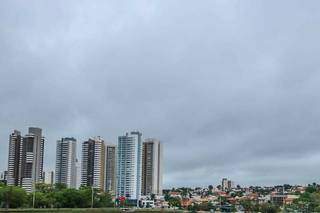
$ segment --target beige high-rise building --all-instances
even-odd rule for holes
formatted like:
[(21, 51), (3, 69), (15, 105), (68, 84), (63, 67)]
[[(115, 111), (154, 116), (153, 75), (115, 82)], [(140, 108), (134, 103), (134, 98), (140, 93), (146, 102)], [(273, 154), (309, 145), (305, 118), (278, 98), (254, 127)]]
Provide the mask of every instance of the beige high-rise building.
[(114, 145), (108, 145), (110, 144), (106, 145), (106, 181), (105, 185), (106, 191), (113, 195), (115, 195), (116, 191), (116, 154), (117, 156), (116, 150), (116, 146)]
[(163, 149), (162, 145), (159, 140), (151, 138), (150, 139), (146, 139), (143, 144), (142, 159), (142, 195), (152, 195), (150, 194), (161, 195), (162, 193), (162, 184), (163, 162)]

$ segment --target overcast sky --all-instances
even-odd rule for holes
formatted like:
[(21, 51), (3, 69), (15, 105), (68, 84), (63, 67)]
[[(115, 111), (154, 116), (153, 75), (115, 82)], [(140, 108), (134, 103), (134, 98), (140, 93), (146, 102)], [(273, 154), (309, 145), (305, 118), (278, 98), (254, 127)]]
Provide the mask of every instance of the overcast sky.
[(320, 12), (320, 1), (268, 0), (261, 1), (245, 0), (226, 0), (176, 1), (172, 0), (116, 1), (24, 1), (2, 0), (0, 7), (0, 170), (6, 169), (8, 153), (8, 136), (16, 128), (26, 135), (28, 126), (37, 126), (42, 128), (47, 139), (45, 153), (45, 170), (54, 169), (56, 140), (62, 137), (72, 136), (78, 139), (78, 150), (80, 154), (81, 142), (91, 136), (103, 136), (108, 143), (117, 143), (117, 136), (131, 130), (140, 130), (145, 137), (159, 138), (165, 146), (165, 166), (164, 183), (166, 187), (179, 186), (205, 186), (209, 184), (218, 185), (222, 177), (227, 177), (242, 185), (299, 184), (320, 182)]

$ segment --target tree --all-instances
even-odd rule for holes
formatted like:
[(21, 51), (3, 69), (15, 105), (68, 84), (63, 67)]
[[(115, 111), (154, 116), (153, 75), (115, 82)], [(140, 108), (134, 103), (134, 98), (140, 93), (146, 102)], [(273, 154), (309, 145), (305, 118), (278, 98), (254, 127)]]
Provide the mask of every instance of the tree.
[(317, 191), (316, 187), (315, 186), (311, 186), (309, 185), (306, 189), (305, 191), (309, 193), (313, 193)]
[[(50, 207), (51, 205), (51, 204), (47, 196), (47, 194), (40, 192), (36, 192), (35, 195), (35, 208), (43, 208)], [(29, 205), (32, 206), (32, 198), (33, 194), (30, 194)]]
[(105, 192), (101, 192), (97, 194), (96, 204), (95, 207), (113, 207), (114, 205), (113, 200), (112, 202), (112, 198), (110, 194)]
[(49, 184), (41, 183), (37, 183), (36, 186), (36, 191), (42, 192), (44, 193), (48, 193), (53, 191), (53, 186)]
[(170, 193), (166, 193), (164, 196), (165, 201), (167, 201), (168, 202), (171, 197), (169, 194)]
[(181, 200), (179, 198), (175, 197), (170, 197), (169, 201), (168, 202), (170, 207), (176, 207), (180, 208), (181, 206)]
[(278, 210), (280, 210), (278, 206), (273, 205), (269, 203), (264, 203), (266, 204), (261, 204), (260, 207), (260, 212), (265, 213), (276, 213), (280, 211)]
[(90, 187), (81, 187), (79, 190), (79, 195), (81, 199), (80, 200), (81, 203), (80, 203), (79, 207), (83, 208), (90, 207), (91, 205), (91, 196), (92, 192)]
[(181, 188), (181, 196), (185, 198), (187, 197), (189, 193), (189, 189), (187, 188), (183, 188), (185, 187)]
[(211, 185), (209, 185), (208, 188), (211, 192), (212, 191), (214, 187)]
[(214, 193), (212, 192), (214, 187), (211, 185), (208, 186), (209, 192), (208, 194), (211, 195)]
[(155, 200), (155, 194), (151, 194), (150, 198), (152, 199), (150, 200)]
[(56, 183), (54, 187), (56, 191), (59, 191), (67, 188), (66, 184), (60, 183)]
[(240, 205), (245, 209), (243, 210), (251, 212), (254, 210), (254, 206), (252, 202), (249, 200), (244, 200), (240, 201)]
[(6, 186), (8, 187), (1, 187), (0, 190), (0, 203), (3, 203), (4, 206), (2, 207), (15, 208), (22, 207), (26, 205), (27, 205), (27, 193), (22, 188), (18, 187), (10, 186)]

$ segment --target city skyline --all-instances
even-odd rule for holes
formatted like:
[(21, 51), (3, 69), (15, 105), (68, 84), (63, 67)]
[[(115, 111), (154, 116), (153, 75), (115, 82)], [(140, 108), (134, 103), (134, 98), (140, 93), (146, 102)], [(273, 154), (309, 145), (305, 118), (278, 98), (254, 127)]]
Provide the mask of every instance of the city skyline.
[(0, 161), (0, 170), (6, 170), (9, 134), (15, 129), (25, 132), (28, 125), (41, 127), (46, 138), (44, 166), (45, 171), (54, 170), (56, 141), (62, 137), (73, 137), (77, 139), (77, 147), (81, 147), (81, 143), (91, 137), (100, 136), (110, 143), (117, 144), (117, 137), (126, 131), (137, 129), (146, 136), (155, 137), (164, 143), (164, 188), (183, 186), (203, 186), (220, 183), (224, 176), (242, 185), (306, 184), (319, 181), (320, 171), (316, 170), (320, 164), (320, 98), (319, 87), (320, 77), (318, 56), (320, 52), (319, 35), (320, 1), (285, 0), (281, 1), (220, 0), (186, 1), (156, 1), (122, 2), (111, 0), (106, 2), (78, 1), (59, 1), (45, 2), (31, 1), (26, 4), (13, 0), (3, 0), (0, 9)]
[(29, 127), (29, 132), (23, 137), (20, 131), (15, 130), (9, 135), (8, 164), (7, 170), (2, 173), (1, 178), (10, 186), (20, 186), (28, 192), (32, 192), (36, 184), (40, 183), (55, 184), (62, 184), (69, 188), (79, 189), (78, 177), (79, 171), (81, 176), (80, 180), (82, 186), (96, 188), (103, 191), (108, 192), (113, 196), (130, 198), (132, 200), (139, 200), (141, 195), (162, 195), (163, 165), (163, 150), (161, 142), (154, 138), (144, 139), (141, 132), (135, 130), (122, 136), (118, 136), (118, 144), (114, 145), (105, 142), (101, 136), (94, 137), (82, 142), (81, 157), (81, 173), (77, 157), (77, 140), (72, 137), (64, 137), (56, 141), (56, 152), (55, 171), (44, 171), (43, 167), (44, 163), (44, 158), (45, 138), (42, 134), (42, 129), (38, 127)]

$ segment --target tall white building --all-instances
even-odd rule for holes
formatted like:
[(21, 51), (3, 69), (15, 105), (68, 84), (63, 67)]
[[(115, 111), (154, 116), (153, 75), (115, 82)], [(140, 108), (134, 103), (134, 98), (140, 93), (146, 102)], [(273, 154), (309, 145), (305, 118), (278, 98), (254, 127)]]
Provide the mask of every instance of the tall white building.
[(162, 145), (159, 140), (151, 138), (150, 139), (146, 139), (143, 144), (142, 159), (142, 194), (145, 195), (152, 195), (150, 194), (161, 195), (162, 193), (162, 184), (163, 162), (163, 149)]
[(76, 188), (79, 189), (81, 185), (81, 164), (79, 160), (77, 158), (76, 161)]
[(123, 196), (129, 199), (134, 200), (138, 200), (141, 195), (141, 186), (142, 164), (142, 135), (139, 131), (134, 131), (130, 133), (126, 133), (126, 135), (118, 137), (117, 166), (117, 197)]
[(76, 168), (76, 144), (77, 142), (75, 138), (61, 138), (63, 139), (57, 141), (56, 152), (56, 160), (55, 179), (55, 183), (65, 184), (68, 188), (76, 188), (77, 175)]
[(81, 180), (81, 184), (85, 186), (91, 186), (95, 188), (98, 188), (102, 190), (105, 190), (105, 145), (104, 140), (100, 137), (95, 137), (97, 138), (90, 139), (87, 141), (83, 142), (82, 147), (82, 159)]
[(29, 127), (29, 133), (22, 138), (20, 132), (15, 130), (10, 136), (9, 143), (8, 168), (8, 185), (22, 186), (27, 192), (31, 192), (33, 189), (35, 184), (43, 182), (43, 167), (44, 145), (45, 140), (42, 134), (42, 129), (34, 127)]

